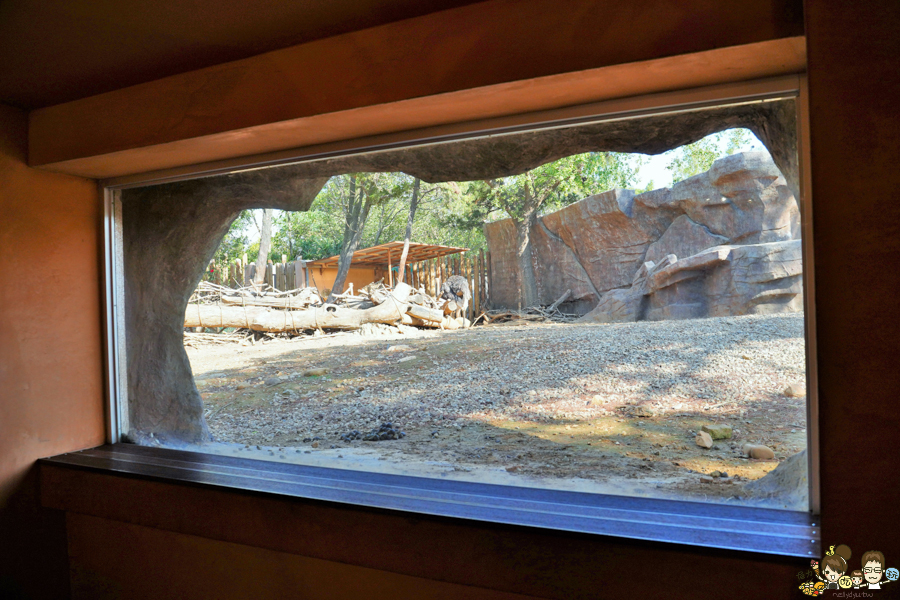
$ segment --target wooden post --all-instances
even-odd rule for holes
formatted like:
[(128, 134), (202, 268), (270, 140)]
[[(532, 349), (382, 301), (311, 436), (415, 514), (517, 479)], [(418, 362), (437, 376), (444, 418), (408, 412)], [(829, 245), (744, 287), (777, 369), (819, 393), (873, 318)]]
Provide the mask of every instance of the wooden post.
[(393, 287), (392, 263), (391, 253), (391, 250), (392, 249), (388, 248), (388, 274), (389, 285), (392, 289)]
[(481, 306), (481, 312), (485, 311), (487, 304), (487, 277), (484, 250), (479, 251), (479, 259), (481, 278), (481, 286), (480, 284), (481, 294), (480, 302)]
[[(465, 263), (466, 278), (470, 288), (470, 295), (474, 295), (474, 272), (472, 259), (464, 254), (463, 259)], [(468, 316), (469, 320), (472, 320), (475, 309), (475, 305), (471, 298), (470, 299), (468, 310)]]
[(488, 308), (492, 307), (492, 302), (491, 298), (493, 282), (492, 273), (491, 253), (488, 251), (485, 258), (486, 264), (486, 290), (485, 303)]
[(481, 279), (482, 274), (481, 270), (481, 266), (477, 255), (474, 260), (474, 287), (473, 291), (474, 313), (475, 317), (481, 314), (481, 288), (482, 290)]
[(433, 288), (433, 259), (429, 259), (425, 264), (425, 270), (427, 290), (430, 295), (435, 296)]

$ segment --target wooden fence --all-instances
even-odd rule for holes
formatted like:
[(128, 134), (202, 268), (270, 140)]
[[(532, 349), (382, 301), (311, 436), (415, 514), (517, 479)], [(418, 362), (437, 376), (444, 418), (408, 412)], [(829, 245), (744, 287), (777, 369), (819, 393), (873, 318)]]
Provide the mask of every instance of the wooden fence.
[(473, 320), (490, 307), (491, 276), (490, 271), (490, 253), (480, 252), (469, 255), (458, 254), (437, 258), (416, 263), (407, 267), (406, 282), (415, 288), (424, 287), (426, 292), (433, 296), (438, 296), (440, 292), (440, 286), (449, 276), (460, 275), (467, 279), (472, 297), (468, 309), (466, 317)]
[[(435, 297), (439, 295), (441, 284), (452, 275), (460, 275), (467, 279), (472, 296), (466, 316), (472, 321), (490, 307), (491, 276), (490, 271), (490, 253), (481, 251), (470, 255), (457, 254), (414, 263), (406, 267), (405, 282), (416, 288), (423, 287), (427, 293)], [(306, 269), (306, 260), (288, 261), (284, 255), (281, 262), (267, 265), (265, 282), (273, 288), (283, 291), (305, 287), (312, 284)], [(235, 288), (249, 286), (254, 278), (256, 267), (254, 263), (248, 263), (246, 256), (223, 264), (211, 262), (203, 279), (220, 285)]]
[[(211, 261), (203, 279), (226, 287), (237, 288), (249, 286), (255, 277), (256, 271), (255, 263), (248, 263), (246, 256), (223, 264)], [(301, 260), (293, 261), (287, 261), (286, 256), (282, 256), (282, 262), (273, 264), (270, 260), (266, 267), (265, 283), (278, 290), (283, 291), (305, 287), (308, 285), (305, 265), (306, 261)]]

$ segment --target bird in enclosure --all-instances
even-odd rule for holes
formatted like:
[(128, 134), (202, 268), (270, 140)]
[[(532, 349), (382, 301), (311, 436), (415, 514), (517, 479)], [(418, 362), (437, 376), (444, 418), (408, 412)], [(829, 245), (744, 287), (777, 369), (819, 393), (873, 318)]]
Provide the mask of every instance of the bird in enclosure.
[(441, 298), (450, 301), (455, 302), (463, 316), (466, 313), (471, 296), (466, 278), (456, 275), (448, 278), (441, 286)]

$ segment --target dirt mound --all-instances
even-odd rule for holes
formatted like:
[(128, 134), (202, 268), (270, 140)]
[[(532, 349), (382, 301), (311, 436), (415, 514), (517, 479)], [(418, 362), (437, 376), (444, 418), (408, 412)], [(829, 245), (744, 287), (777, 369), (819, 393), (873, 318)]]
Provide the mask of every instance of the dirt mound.
[(808, 510), (808, 466), (807, 451), (803, 450), (784, 461), (777, 467), (765, 476), (758, 480), (747, 483), (743, 489), (748, 498), (757, 499), (765, 499), (784, 504), (784, 509), (797, 510)]

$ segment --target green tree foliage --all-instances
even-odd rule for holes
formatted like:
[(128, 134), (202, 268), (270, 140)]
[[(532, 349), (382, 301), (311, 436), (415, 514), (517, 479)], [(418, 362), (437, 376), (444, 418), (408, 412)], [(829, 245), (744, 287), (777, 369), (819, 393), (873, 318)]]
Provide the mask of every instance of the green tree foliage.
[[(339, 254), (343, 235), (344, 218), (341, 202), (334, 196), (338, 191), (327, 186), (306, 212), (284, 212), (276, 215), (276, 227), (271, 258), (280, 260), (282, 253), (293, 260), (301, 256), (307, 260), (314, 260)], [(473, 226), (462, 226), (452, 221), (452, 216), (465, 208), (466, 202), (459, 185), (454, 183), (429, 184), (421, 182), (420, 200), (413, 224), (411, 238), (413, 242), (464, 247), (474, 250), (485, 249), (485, 242), (480, 222)], [(386, 188), (389, 193), (382, 194), (377, 205), (372, 207), (358, 247), (363, 248), (404, 238), (414, 179), (403, 173), (385, 173), (386, 178), (394, 180)], [(253, 243), (250, 247), (252, 256), (258, 246)]]
[(751, 142), (754, 138), (753, 134), (747, 129), (732, 129), (708, 136), (692, 144), (686, 145), (673, 151), (674, 155), (669, 164), (666, 168), (672, 173), (673, 181), (680, 181), (709, 170), (714, 161), (724, 156), (733, 154)]
[(217, 265), (221, 265), (227, 262), (232, 262), (237, 258), (241, 258), (248, 250), (249, 240), (248, 229), (253, 221), (252, 211), (244, 210), (233, 222), (216, 252), (213, 259)]
[(302, 212), (286, 211), (276, 216), (276, 232), (273, 239), (272, 258), (287, 255), (291, 261), (297, 259), (314, 260), (339, 254), (341, 246), (341, 228), (340, 215), (334, 214), (314, 202), (309, 211)]

